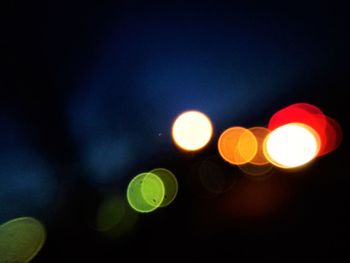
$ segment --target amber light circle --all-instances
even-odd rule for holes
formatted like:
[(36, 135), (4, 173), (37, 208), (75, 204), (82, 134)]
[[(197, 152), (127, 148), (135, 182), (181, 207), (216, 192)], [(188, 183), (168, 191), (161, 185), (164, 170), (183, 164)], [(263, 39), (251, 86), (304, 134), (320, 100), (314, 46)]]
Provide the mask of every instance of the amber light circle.
[(264, 127), (254, 127), (249, 129), (249, 131), (253, 133), (257, 141), (257, 152), (255, 156), (250, 162), (250, 163), (258, 166), (262, 166), (268, 164), (269, 164), (269, 162), (264, 153), (263, 148), (264, 141), (270, 132), (271, 131)]
[(241, 165), (250, 162), (255, 156), (257, 152), (258, 144), (257, 140), (252, 132), (245, 128), (241, 127), (233, 127), (224, 131), (221, 135), (218, 142), (218, 149), (220, 154), (223, 159), (232, 164)]

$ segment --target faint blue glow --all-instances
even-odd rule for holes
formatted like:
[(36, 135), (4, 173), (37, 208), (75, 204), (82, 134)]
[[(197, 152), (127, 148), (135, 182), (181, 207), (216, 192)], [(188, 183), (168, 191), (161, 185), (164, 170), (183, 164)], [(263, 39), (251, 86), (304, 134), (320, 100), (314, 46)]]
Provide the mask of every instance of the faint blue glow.
[(32, 152), (15, 152), (0, 153), (0, 220), (5, 220), (27, 214), (33, 214), (31, 215), (46, 213), (50, 214), (50, 210), (47, 210), (53, 203), (55, 199), (55, 194), (57, 190), (57, 186), (55, 178), (53, 176), (53, 172), (43, 160), (39, 156)]
[(54, 204), (57, 196), (57, 182), (54, 176), (54, 172), (46, 160), (29, 146), (29, 141), (22, 129), (15, 122), (11, 122), (0, 120), (1, 127), (0, 134), (0, 221), (5, 221), (9, 219), (28, 214), (35, 216), (38, 215), (45, 217), (50, 217), (52, 213), (49, 208)]
[[(115, 166), (112, 164), (114, 151), (116, 156), (123, 152), (124, 146), (101, 146), (95, 139), (111, 135), (131, 143), (127, 147), (134, 155), (134, 160), (126, 160), (128, 167), (134, 165), (141, 155), (143, 159), (151, 158), (152, 153), (161, 151), (171, 144), (169, 131), (174, 117), (185, 109), (195, 109), (205, 112), (215, 120), (214, 126), (219, 129), (226, 127), (228, 122), (244, 120), (266, 108), (270, 103), (291, 92), (295, 92), (295, 85), (290, 85), (299, 79), (305, 77), (312, 66), (319, 67), (318, 59), (326, 62), (323, 48), (314, 49), (315, 44), (296, 33), (285, 36), (285, 26), (277, 23), (270, 23), (268, 32), (262, 25), (247, 23), (246, 17), (236, 14), (234, 21), (228, 26), (232, 15), (230, 11), (224, 19), (216, 17), (212, 19), (199, 13), (190, 13), (180, 18), (174, 14), (154, 11), (151, 15), (146, 12), (140, 12), (137, 17), (129, 16), (118, 17), (117, 26), (103, 38), (95, 58), (91, 58), (91, 66), (78, 81), (76, 88), (67, 108), (71, 132), (81, 148), (88, 153), (83, 153), (85, 160), (93, 160), (89, 168), (93, 173), (101, 175), (97, 180), (111, 176), (113, 170), (117, 170), (125, 165), (117, 160)], [(102, 149), (107, 147), (105, 157), (92, 157), (94, 149)]]
[(105, 136), (94, 141), (87, 145), (83, 153), (83, 161), (85, 166), (88, 169), (89, 179), (96, 183), (109, 183), (121, 178), (126, 175), (125, 172), (130, 166), (130, 164), (133, 158), (133, 147), (131, 147), (131, 143), (126, 139), (110, 138), (112, 137)]
[[(154, 130), (158, 127), (166, 127), (173, 117), (184, 109), (193, 108), (206, 112), (219, 122), (234, 118), (245, 118), (253, 104), (257, 111), (266, 105), (267, 100), (275, 100), (296, 88), (284, 85), (299, 76), (302, 71), (300, 67), (307, 69), (312, 61), (315, 61), (313, 57), (318, 50), (314, 49), (312, 44), (298, 34), (288, 35), (289, 39), (281, 36), (285, 36), (283, 26), (277, 23), (270, 24), (268, 33), (264, 29), (246, 22), (246, 17), (236, 14), (234, 23), (228, 26), (229, 20), (202, 16), (198, 13), (179, 17), (154, 11), (150, 17), (146, 12), (130, 19), (128, 16), (118, 19), (118, 25), (101, 46), (99, 57), (94, 62), (95, 66), (87, 77), (81, 80), (82, 85), (98, 92), (100, 98), (109, 89), (108, 96), (112, 96), (117, 93), (118, 88), (123, 88), (123, 98), (140, 106), (145, 116), (151, 116), (148, 130)], [(309, 52), (298, 52), (303, 47), (309, 43)], [(292, 50), (289, 46), (291, 39), (296, 46)], [(268, 97), (262, 101), (260, 95)]]

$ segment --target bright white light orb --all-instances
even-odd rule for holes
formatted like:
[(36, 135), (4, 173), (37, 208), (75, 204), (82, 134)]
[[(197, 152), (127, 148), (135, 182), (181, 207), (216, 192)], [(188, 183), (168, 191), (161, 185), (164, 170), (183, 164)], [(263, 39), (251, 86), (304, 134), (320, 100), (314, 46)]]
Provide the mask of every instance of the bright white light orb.
[(265, 140), (264, 149), (265, 154), (271, 163), (279, 167), (288, 169), (289, 168), (295, 168), (303, 165), (313, 160), (317, 156), (320, 146), (320, 141), (316, 132), (311, 128), (306, 125), (298, 123), (289, 123), (291, 124), (284, 125), (272, 131)]
[(210, 140), (213, 132), (213, 128), (210, 119), (204, 114), (200, 112), (196, 111), (187, 111), (178, 116), (173, 125), (172, 130), (172, 135), (175, 142), (179, 147), (185, 150), (190, 151), (195, 151), (200, 149), (204, 147)]

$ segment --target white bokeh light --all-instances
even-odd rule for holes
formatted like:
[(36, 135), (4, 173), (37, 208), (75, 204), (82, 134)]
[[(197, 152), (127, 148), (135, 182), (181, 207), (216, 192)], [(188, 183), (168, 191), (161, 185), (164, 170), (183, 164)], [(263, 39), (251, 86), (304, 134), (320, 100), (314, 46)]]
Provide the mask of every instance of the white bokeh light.
[(313, 160), (317, 156), (320, 146), (320, 142), (317, 133), (311, 128), (303, 124), (295, 123), (289, 123), (291, 124), (284, 125), (272, 131), (266, 139), (264, 147), (264, 151), (266, 156), (272, 164), (282, 168), (295, 168), (303, 165)]
[(173, 125), (172, 131), (172, 135), (175, 142), (179, 147), (185, 150), (192, 151), (198, 150), (204, 147), (210, 140), (213, 132), (213, 128), (210, 119), (204, 114), (200, 112), (196, 111), (189, 111), (185, 112), (178, 116)]

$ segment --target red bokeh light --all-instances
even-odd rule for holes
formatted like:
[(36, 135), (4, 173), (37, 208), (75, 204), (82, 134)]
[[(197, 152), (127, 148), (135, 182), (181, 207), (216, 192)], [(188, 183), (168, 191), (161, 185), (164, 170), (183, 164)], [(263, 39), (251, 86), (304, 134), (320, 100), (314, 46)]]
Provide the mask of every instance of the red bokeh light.
[(320, 140), (320, 150), (318, 156), (324, 155), (334, 150), (338, 147), (340, 143), (342, 138), (342, 134), (340, 126), (335, 120), (325, 115), (320, 109), (315, 106), (311, 104), (305, 103), (297, 103), (289, 106), (280, 110), (273, 115), (270, 120), (268, 125), (268, 129), (273, 130), (283, 125), (290, 123), (302, 123), (307, 125), (312, 128), (318, 133)]

